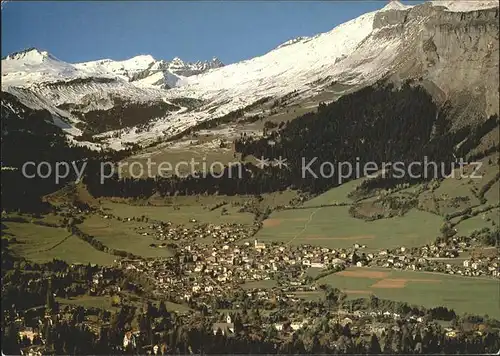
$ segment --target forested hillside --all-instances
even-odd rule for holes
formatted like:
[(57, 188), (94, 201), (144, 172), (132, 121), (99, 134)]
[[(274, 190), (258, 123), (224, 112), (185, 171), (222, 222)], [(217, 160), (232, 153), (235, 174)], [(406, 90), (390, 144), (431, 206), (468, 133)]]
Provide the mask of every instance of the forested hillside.
[[(244, 156), (265, 157), (271, 160), (280, 156), (287, 159), (287, 169), (271, 166), (261, 169), (247, 162), (239, 178), (237, 167), (227, 168), (223, 178), (204, 177), (140, 179), (108, 179), (101, 185), (96, 171), (87, 175), (85, 180), (92, 194), (99, 196), (116, 196), (129, 197), (148, 196), (156, 192), (163, 195), (182, 194), (258, 194), (290, 188), (317, 193), (339, 184), (338, 171), (323, 177), (320, 173), (320, 165), (324, 162), (350, 162), (354, 168), (353, 175), (364, 173), (356, 172), (355, 165), (362, 167), (368, 162), (375, 162), (380, 168), (384, 162), (423, 162), (425, 157), (430, 162), (443, 163), (446, 168), (438, 173), (446, 174), (457, 157), (465, 157), (477, 145), (482, 137), (498, 127), (498, 120), (496, 116), (483, 120), (484, 124), (472, 124), (458, 131), (450, 131), (452, 124), (451, 107), (447, 105), (438, 107), (429, 94), (419, 85), (407, 83), (398, 88), (390, 84), (380, 83), (343, 97), (329, 105), (321, 104), (316, 111), (304, 115), (259, 139), (242, 137), (235, 142), (235, 150)], [(316, 159), (309, 167), (315, 174), (303, 174), (304, 164)], [(434, 171), (426, 173), (421, 172), (422, 179), (434, 179)], [(408, 177), (401, 179), (408, 182)]]

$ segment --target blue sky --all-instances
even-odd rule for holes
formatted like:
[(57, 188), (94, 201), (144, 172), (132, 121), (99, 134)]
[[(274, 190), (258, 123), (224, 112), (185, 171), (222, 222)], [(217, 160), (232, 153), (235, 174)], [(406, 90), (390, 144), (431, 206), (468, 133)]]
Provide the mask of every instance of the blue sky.
[(173, 1), (135, 1), (85, 2), (63, 1), (51, 2), (6, 2), (2, 10), (2, 56), (31, 46), (46, 50), (60, 59), (69, 62), (78, 62), (106, 58), (121, 60), (141, 54), (152, 54), (155, 58), (170, 59), (176, 56), (189, 61), (203, 60), (217, 57), (225, 63), (232, 63), (263, 54), (289, 39), (302, 35), (306, 36), (328, 31), (337, 25), (365, 13), (384, 7), (387, 1), (347, 1), (343, 2), (319, 1), (221, 1), (217, 2)]

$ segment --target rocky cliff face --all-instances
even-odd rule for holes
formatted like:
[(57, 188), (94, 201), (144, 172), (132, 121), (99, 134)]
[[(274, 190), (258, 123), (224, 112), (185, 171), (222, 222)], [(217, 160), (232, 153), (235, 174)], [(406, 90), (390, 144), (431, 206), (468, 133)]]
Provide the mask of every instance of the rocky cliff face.
[(421, 81), (439, 102), (451, 104), (455, 111), (453, 128), (459, 128), (472, 120), (483, 120), (488, 116), (499, 113), (499, 9), (495, 8), (464, 12), (451, 12), (442, 7), (426, 4), (401, 11), (389, 11), (375, 15), (374, 28), (390, 28), (390, 35), (402, 36), (404, 45), (394, 64), (392, 78), (405, 79), (415, 79)]

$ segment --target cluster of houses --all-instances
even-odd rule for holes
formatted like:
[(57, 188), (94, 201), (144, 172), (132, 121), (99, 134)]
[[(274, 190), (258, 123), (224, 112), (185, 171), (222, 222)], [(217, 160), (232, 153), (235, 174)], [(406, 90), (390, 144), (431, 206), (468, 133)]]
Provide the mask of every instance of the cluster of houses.
[(456, 240), (453, 240), (447, 243), (432, 244), (417, 248), (408, 249), (404, 247), (397, 248), (390, 250), (382, 250), (377, 253), (364, 254), (356, 264), (358, 266), (368, 266), (399, 269), (405, 270), (433, 272), (474, 277), (483, 276), (487, 276), (495, 278), (500, 278), (500, 256), (496, 255), (472, 257), (466, 259), (460, 258), (460, 254), (472, 250), (470, 243)]
[[(169, 222), (153, 222), (147, 227), (138, 227), (139, 234), (154, 236), (158, 241), (181, 240), (187, 244), (180, 252), (188, 257), (187, 271), (204, 274), (208, 281), (213, 281), (217, 284), (271, 279), (271, 274), (289, 270), (306, 269), (310, 267), (324, 269), (341, 269), (348, 266), (393, 268), (393, 269), (444, 273), (475, 277), (480, 276), (500, 277), (500, 257), (494, 256), (471, 259), (456, 263), (462, 253), (471, 249), (474, 239), (465, 237), (451, 239), (446, 242), (429, 244), (418, 248), (399, 247), (395, 249), (366, 252), (366, 245), (354, 244), (352, 248), (344, 249), (333, 249), (303, 245), (298, 248), (276, 243), (266, 245), (257, 241), (236, 246), (237, 242), (247, 240), (257, 232), (258, 226), (249, 227), (239, 224), (199, 224), (192, 218), (193, 225), (175, 225)], [(213, 292), (216, 286), (199, 283), (193, 286), (193, 293)], [(152, 247), (166, 247), (166, 242), (158, 245), (152, 243)], [(126, 218), (130, 220), (140, 220), (142, 219)]]
[[(265, 244), (256, 240), (243, 242), (220, 238), (208, 246), (197, 241), (192, 241), (176, 251), (181, 274), (175, 273), (161, 260), (139, 261), (122, 261), (126, 269), (137, 271), (149, 277), (158, 294), (175, 295), (175, 299), (185, 301), (209, 299), (214, 295), (224, 295), (229, 290), (234, 290), (249, 282), (272, 280), (280, 280), (280, 289), (293, 288), (308, 288), (309, 284), (305, 277), (309, 268), (316, 268), (328, 271), (338, 271), (350, 266), (393, 268), (391, 269), (435, 272), (468, 276), (488, 276), (500, 278), (499, 271), (500, 257), (488, 257), (465, 260), (460, 264), (456, 258), (461, 251), (446, 243), (430, 245), (418, 248), (410, 248), (400, 247), (395, 249), (366, 252), (366, 246), (355, 244), (352, 248), (338, 249), (307, 245), (296, 246), (280, 243)], [(219, 231), (223, 237), (228, 233), (220, 226), (211, 226), (208, 231)]]
[(138, 227), (137, 230), (142, 236), (151, 236), (161, 241), (167, 240), (171, 240), (175, 241), (180, 240), (186, 241), (209, 240), (223, 241), (232, 242), (244, 239), (252, 235), (256, 230), (256, 228), (250, 228), (247, 226), (240, 224), (233, 223), (217, 224), (199, 224), (193, 219), (194, 226), (174, 225), (170, 222), (162, 223), (154, 223), (147, 227)]
[(181, 261), (180, 265), (181, 275), (173, 271), (161, 260), (149, 260), (121, 261), (122, 266), (127, 270), (139, 272), (150, 277), (159, 293), (175, 293), (180, 295), (180, 299), (188, 301), (194, 298), (203, 298), (205, 294), (218, 294), (226, 292), (229, 286), (234, 289), (247, 282), (273, 280), (289, 281), (288, 286), (299, 286), (305, 284), (304, 279), (305, 273), (309, 267), (324, 268), (335, 266), (343, 268), (347, 262), (340, 258), (340, 253), (332, 249), (313, 246), (293, 246), (281, 244), (264, 244), (254, 239), (253, 243), (248, 241), (240, 244), (233, 244), (222, 241), (215, 243), (210, 247), (195, 242), (179, 249), (177, 258)]

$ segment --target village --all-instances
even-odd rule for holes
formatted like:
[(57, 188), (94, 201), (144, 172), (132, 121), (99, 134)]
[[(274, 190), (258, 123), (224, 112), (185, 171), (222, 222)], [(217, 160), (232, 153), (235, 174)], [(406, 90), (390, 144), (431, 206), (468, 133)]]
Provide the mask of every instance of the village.
[[(354, 243), (352, 247), (335, 249), (318, 246), (259, 241), (254, 236), (259, 227), (256, 223), (252, 228), (234, 223), (202, 224), (193, 219), (187, 224), (154, 221), (142, 218), (135, 218), (148, 224), (135, 229), (139, 236), (152, 236), (158, 242), (150, 245), (151, 249), (165, 248), (173, 251), (173, 256), (166, 258), (117, 258), (111, 267), (92, 266), (88, 280), (77, 288), (65, 289), (63, 296), (85, 294), (92, 296), (110, 296), (116, 308), (128, 304), (132, 292), (152, 299), (188, 306), (191, 312), (183, 312), (180, 320), (190, 320), (194, 315), (192, 311), (203, 311), (211, 322), (213, 334), (228, 336), (235, 334), (238, 328), (266, 330), (270, 328), (278, 333), (279, 337), (285, 338), (299, 331), (313, 327), (321, 316), (317, 309), (326, 306), (306, 296), (317, 295), (328, 305), (328, 294), (332, 287), (319, 284), (318, 279), (351, 268), (430, 272), (437, 274), (453, 274), (476, 278), (500, 279), (499, 268), (500, 258), (494, 254), (487, 255), (472, 253), (476, 242), (474, 237), (456, 237), (424, 246), (408, 248), (403, 246), (391, 249), (375, 250), (366, 245)], [(405, 323), (416, 324), (425, 329), (434, 322), (431, 314), (418, 310), (403, 310), (399, 307), (352, 305), (347, 309), (336, 301), (336, 308), (325, 309), (331, 324), (349, 328), (351, 335), (367, 336), (374, 334), (380, 336), (391, 330), (395, 332)], [(102, 324), (91, 315), (102, 315), (98, 310), (66, 305), (63, 309), (51, 314), (41, 313), (17, 315), (16, 322), (20, 326), (19, 337), (27, 345), (26, 354), (35, 355), (44, 345), (43, 325), (48, 321), (58, 323), (77, 314), (80, 321), (94, 334), (99, 334)], [(141, 336), (141, 331), (128, 325), (120, 350), (136, 347)], [(259, 321), (235, 322), (235, 317), (239, 318), (239, 310), (261, 310)], [(446, 327), (445, 336), (451, 339), (459, 337), (460, 331), (455, 327)], [(148, 352), (154, 354), (165, 353), (160, 344), (149, 346)], [(85, 266), (71, 265), (67, 274), (58, 273), (61, 278)], [(104, 219), (118, 219), (110, 214), (102, 214)], [(317, 270), (316, 276), (308, 273), (312, 270)], [(118, 220), (130, 221), (134, 218)]]

